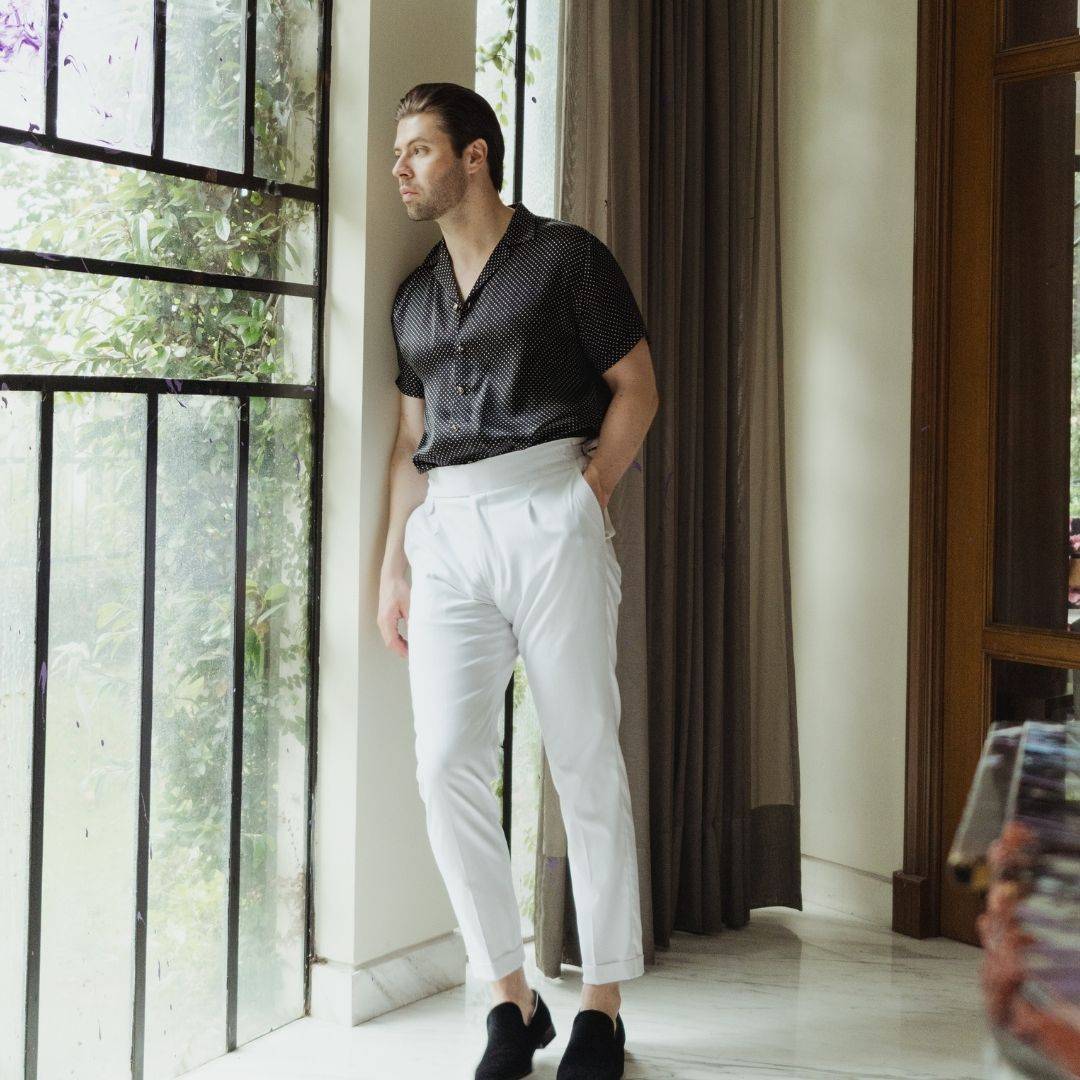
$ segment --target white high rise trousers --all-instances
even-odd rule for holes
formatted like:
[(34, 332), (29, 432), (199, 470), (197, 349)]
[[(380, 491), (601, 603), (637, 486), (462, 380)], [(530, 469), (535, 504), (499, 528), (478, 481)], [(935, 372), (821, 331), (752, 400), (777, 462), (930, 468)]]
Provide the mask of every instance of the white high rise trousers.
[(611, 520), (582, 474), (595, 441), (571, 436), (473, 462), (428, 469), (428, 495), (405, 523), (404, 550), (413, 572), (407, 634), (419, 788), (431, 846), (461, 929), (471, 968), (484, 981), (496, 981), (524, 964), (524, 947), (500, 805), (491, 787), (499, 772), (504, 694), (519, 653), (525, 667), (564, 821), (585, 984), (628, 980), (644, 973), (635, 836), (625, 763), (619, 743), (620, 697), (615, 672), (618, 607), (621, 599), (621, 572), (611, 540)]

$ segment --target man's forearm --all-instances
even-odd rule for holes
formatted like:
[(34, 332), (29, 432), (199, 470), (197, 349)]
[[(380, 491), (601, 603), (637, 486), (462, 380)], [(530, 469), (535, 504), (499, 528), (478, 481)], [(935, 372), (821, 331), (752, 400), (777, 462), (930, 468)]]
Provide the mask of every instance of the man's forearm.
[(658, 397), (646, 391), (629, 389), (615, 392), (607, 409), (599, 432), (598, 443), (587, 469), (591, 470), (603, 493), (602, 506), (606, 506), (612, 492), (640, 448), (658, 408)]
[(390, 513), (382, 569), (382, 574), (403, 575), (407, 564), (403, 546), (405, 525), (412, 511), (426, 499), (428, 484), (426, 476), (416, 470), (412, 457), (415, 450), (400, 446), (395, 447), (390, 459)]

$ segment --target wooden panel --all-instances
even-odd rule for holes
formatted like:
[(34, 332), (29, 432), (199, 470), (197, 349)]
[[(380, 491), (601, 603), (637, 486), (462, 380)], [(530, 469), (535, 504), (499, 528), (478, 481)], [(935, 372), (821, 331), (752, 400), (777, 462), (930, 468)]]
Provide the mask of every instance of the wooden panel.
[(980, 907), (972, 894), (952, 882), (943, 863), (960, 818), (986, 730), (989, 672), (982, 659), (981, 636), (984, 620), (990, 528), (988, 500), (990, 455), (988, 369), (990, 353), (992, 218), (994, 7), (990, 0), (967, 0), (956, 6), (953, 139), (955, 168), (952, 174), (949, 349), (946, 492), (946, 590), (944, 636), (941, 845), (938, 872), (941, 878), (939, 930), (946, 936), (975, 944), (974, 919)]

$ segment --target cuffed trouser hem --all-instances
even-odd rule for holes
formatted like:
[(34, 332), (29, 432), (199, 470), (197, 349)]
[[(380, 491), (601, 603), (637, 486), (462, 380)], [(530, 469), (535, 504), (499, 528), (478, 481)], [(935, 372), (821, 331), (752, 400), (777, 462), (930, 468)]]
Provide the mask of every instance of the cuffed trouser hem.
[(523, 966), (525, 957), (524, 943), (492, 960), (486, 961), (482, 959), (474, 960), (471, 956), (468, 961), (471, 970), (478, 979), (488, 982), (494, 982), (510, 974)]
[(582, 967), (584, 983), (594, 985), (619, 981), (624, 981), (644, 975), (644, 968), (643, 953), (626, 960), (610, 962), (597, 965), (586, 965)]

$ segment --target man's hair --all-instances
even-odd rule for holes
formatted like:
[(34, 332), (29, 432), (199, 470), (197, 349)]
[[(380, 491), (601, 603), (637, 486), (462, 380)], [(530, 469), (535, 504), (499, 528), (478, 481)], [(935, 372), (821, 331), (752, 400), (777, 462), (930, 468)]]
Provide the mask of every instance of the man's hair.
[(395, 123), (407, 116), (428, 112), (435, 114), (437, 127), (448, 136), (456, 155), (460, 158), (466, 146), (478, 138), (483, 138), (487, 145), (487, 160), (491, 179), (496, 192), (501, 191), (503, 181), (504, 141), (499, 121), (493, 109), (484, 97), (467, 87), (449, 82), (418, 83), (400, 99), (395, 118)]

